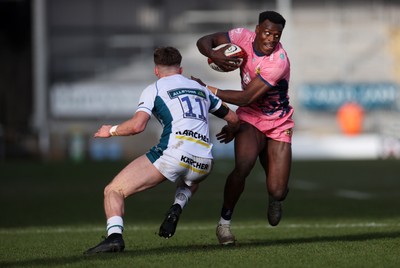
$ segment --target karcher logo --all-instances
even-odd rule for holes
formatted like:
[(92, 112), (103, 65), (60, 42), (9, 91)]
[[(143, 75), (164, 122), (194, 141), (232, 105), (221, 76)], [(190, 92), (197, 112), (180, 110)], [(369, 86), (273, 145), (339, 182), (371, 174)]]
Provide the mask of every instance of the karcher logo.
[(200, 140), (204, 142), (209, 143), (209, 139), (208, 137), (197, 132), (196, 132), (189, 130), (185, 130), (182, 132), (183, 131), (178, 131), (177, 130), (176, 135), (180, 135), (194, 138)]
[(180, 161), (193, 167), (197, 169), (206, 170), (208, 169), (209, 165), (207, 164), (201, 163), (194, 160), (188, 157), (182, 155)]

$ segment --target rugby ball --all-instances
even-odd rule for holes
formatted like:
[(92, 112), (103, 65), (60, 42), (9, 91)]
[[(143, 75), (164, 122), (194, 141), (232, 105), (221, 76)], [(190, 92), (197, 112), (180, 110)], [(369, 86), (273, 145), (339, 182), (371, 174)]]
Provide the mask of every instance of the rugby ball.
[(227, 57), (238, 58), (241, 60), (240, 62), (235, 69), (225, 70), (220, 67), (214, 63), (212, 59), (208, 58), (208, 63), (211, 68), (216, 71), (223, 72), (229, 72), (235, 70), (240, 67), (247, 58), (247, 53), (239, 46), (234, 44), (229, 43), (223, 44), (222, 44), (212, 49), (214, 50), (218, 50), (226, 46), (229, 46), (225, 49), (224, 53)]

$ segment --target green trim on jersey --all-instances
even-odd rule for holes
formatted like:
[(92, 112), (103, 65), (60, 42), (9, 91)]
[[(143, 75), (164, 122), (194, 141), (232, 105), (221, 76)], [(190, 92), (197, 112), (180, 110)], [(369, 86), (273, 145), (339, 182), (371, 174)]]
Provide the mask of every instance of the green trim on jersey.
[(167, 106), (160, 96), (156, 96), (153, 110), (153, 114), (161, 124), (163, 127), (163, 131), (160, 140), (158, 144), (152, 147), (146, 155), (153, 164), (159, 157), (163, 155), (163, 151), (167, 149), (171, 133), (172, 133), (172, 124), (173, 118)]

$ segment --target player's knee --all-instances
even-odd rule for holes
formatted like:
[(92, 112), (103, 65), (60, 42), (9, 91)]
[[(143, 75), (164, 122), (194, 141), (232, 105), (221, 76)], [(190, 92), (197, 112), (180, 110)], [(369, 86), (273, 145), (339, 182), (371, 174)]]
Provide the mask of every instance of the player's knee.
[(121, 189), (117, 188), (111, 183), (112, 184), (107, 185), (104, 189), (104, 197), (107, 197), (113, 194), (116, 194), (122, 196), (124, 198), (126, 198), (126, 195), (124, 193)]
[(242, 180), (244, 181), (246, 177), (250, 174), (251, 168), (252, 167), (247, 167), (242, 165), (240, 166), (236, 166), (234, 170), (232, 171), (231, 176), (232, 177), (236, 179), (234, 180)]
[(109, 195), (112, 191), (112, 187), (113, 188), (111, 184), (109, 184), (104, 188), (104, 192), (103, 193), (105, 197)]
[(288, 188), (277, 188), (273, 189), (269, 189), (269, 192), (268, 190), (270, 197), (271, 197), (275, 200), (279, 201), (283, 201), (286, 197), (288, 193)]

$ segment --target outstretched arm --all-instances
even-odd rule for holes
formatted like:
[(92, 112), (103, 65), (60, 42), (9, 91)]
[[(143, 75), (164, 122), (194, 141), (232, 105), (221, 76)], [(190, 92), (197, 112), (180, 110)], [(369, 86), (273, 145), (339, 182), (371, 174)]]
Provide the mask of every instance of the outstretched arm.
[(150, 118), (150, 115), (143, 111), (135, 112), (135, 115), (130, 119), (118, 125), (113, 126), (109, 125), (102, 125), (94, 135), (95, 138), (107, 138), (113, 136), (123, 136), (134, 135), (144, 131)]
[(207, 87), (211, 92), (225, 102), (239, 106), (245, 106), (258, 100), (262, 96), (264, 95), (266, 91), (270, 89), (268, 85), (258, 77), (254, 79), (247, 85), (246, 90), (238, 90), (220, 89), (213, 86), (207, 85), (200, 79), (195, 77), (191, 76), (191, 79), (196, 81), (200, 84)]

